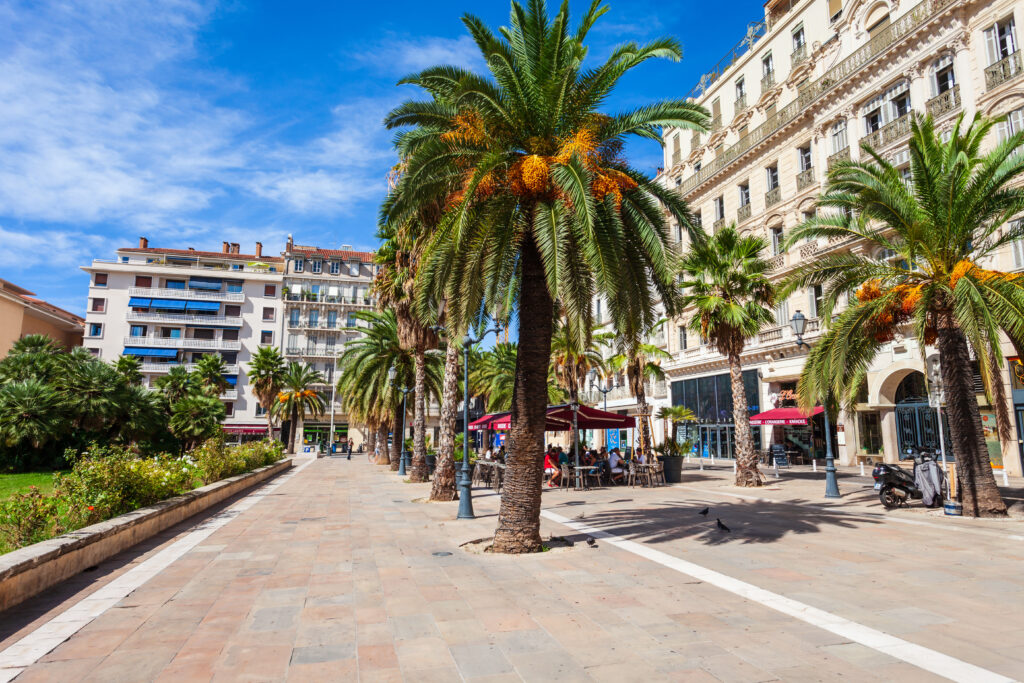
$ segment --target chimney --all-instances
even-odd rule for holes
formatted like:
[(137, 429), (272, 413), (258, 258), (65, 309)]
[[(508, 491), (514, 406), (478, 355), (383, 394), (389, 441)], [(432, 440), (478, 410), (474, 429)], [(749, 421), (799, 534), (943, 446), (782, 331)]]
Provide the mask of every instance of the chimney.
[(188, 251), (190, 252), (194, 252), (196, 251), (195, 248), (190, 246), (189, 248), (188, 246)]
[(235, 254), (239, 254), (240, 252), (240, 247), (239, 243), (231, 243), (231, 248), (230, 253)]
[(292, 234), (288, 234), (287, 239), (286, 252), (291, 252), (293, 249), (293, 238)]
[(229, 242), (223, 240), (222, 245), (222, 253), (229, 253), (230, 251), (230, 246)]
[(263, 246), (261, 242), (256, 242), (255, 255), (257, 259), (262, 257), (262, 248)]
[(139, 237), (139, 248), (143, 249), (148, 248), (148, 239), (145, 237)]

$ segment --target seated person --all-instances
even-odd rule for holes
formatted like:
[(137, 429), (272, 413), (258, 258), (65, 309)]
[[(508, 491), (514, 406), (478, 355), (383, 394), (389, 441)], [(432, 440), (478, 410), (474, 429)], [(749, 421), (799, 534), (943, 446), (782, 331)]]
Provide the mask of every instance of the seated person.
[(495, 456), (496, 460), (501, 463), (505, 463), (506, 455), (507, 455), (506, 448), (503, 443)]
[(545, 475), (548, 475), (547, 485), (550, 487), (558, 487), (561, 476), (561, 472), (557, 465), (557, 459), (553, 457), (553, 451), (550, 450), (545, 453), (544, 468)]
[(611, 451), (609, 455), (608, 464), (611, 479), (613, 482), (622, 480), (624, 476), (624, 470), (622, 466), (622, 458), (617, 448)]
[(558, 464), (568, 466), (569, 464), (569, 457), (564, 449), (558, 448)]

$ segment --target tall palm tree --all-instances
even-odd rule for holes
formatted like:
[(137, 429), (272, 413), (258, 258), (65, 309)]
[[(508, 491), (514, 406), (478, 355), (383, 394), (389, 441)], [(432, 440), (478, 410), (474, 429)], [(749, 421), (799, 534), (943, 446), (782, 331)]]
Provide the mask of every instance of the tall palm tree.
[[(1024, 226), (1006, 227), (1007, 220), (1024, 210), (1024, 155), (1017, 151), (1024, 142), (1024, 134), (1016, 133), (983, 155), (981, 148), (995, 122), (977, 115), (966, 126), (962, 114), (945, 143), (929, 117), (912, 121), (909, 183), (897, 168), (867, 145), (862, 145), (863, 161), (838, 163), (831, 171), (817, 206), (827, 210), (792, 231), (790, 243), (804, 237), (853, 238), (867, 245), (865, 251), (828, 254), (797, 267), (789, 288), (823, 284), (825, 297), (818, 317), (830, 324), (827, 332), (810, 353), (798, 389), (805, 405), (830, 398), (850, 404), (862, 385), (869, 365), (901, 326), (910, 329), (922, 348), (938, 345), (953, 452), (966, 516), (1004, 516), (1006, 509), (993, 476), (973, 384), (971, 351), (986, 382), (992, 377), (989, 366), (993, 361), (1001, 366), (1000, 331), (1019, 347), (1024, 339), (1024, 278), (979, 266), (1009, 243), (1024, 238)], [(848, 308), (832, 319), (839, 297), (853, 293)], [(881, 249), (892, 258), (871, 258)]]
[(568, 318), (562, 318), (556, 323), (551, 342), (551, 362), (558, 385), (567, 392), (570, 401), (578, 402), (580, 390), (585, 387), (589, 371), (596, 370), (603, 375), (608, 370), (602, 351), (614, 340), (614, 334), (593, 329), (586, 335), (577, 334), (571, 329), (572, 323)]
[(196, 363), (193, 373), (201, 390), (210, 397), (217, 398), (228, 390), (231, 386), (225, 377), (226, 365), (220, 353), (210, 353), (202, 356)]
[(271, 408), (280, 391), (285, 373), (285, 362), (279, 350), (271, 346), (260, 346), (252, 356), (249, 364), (248, 377), (255, 395), (266, 413), (267, 425), (267, 438), (272, 439), (273, 421), (274, 417)]
[(290, 420), (292, 437), (288, 452), (294, 454), (301, 448), (303, 435), (303, 423), (307, 416), (315, 417), (323, 414), (327, 405), (318, 393), (309, 388), (312, 384), (323, 383), (324, 379), (321, 373), (306, 365), (292, 361), (287, 367), (282, 383), (282, 389), (272, 407), (275, 417), (287, 416)]
[(675, 40), (658, 40), (643, 46), (628, 44), (614, 50), (605, 62), (584, 70), (586, 35), (607, 8), (594, 1), (575, 32), (571, 32), (567, 2), (551, 19), (542, 0), (535, 0), (526, 8), (514, 1), (509, 26), (496, 36), (478, 18), (466, 15), (462, 20), (487, 63), (486, 76), (447, 66), (428, 69), (402, 81), (422, 87), (433, 99), (403, 104), (386, 118), (389, 128), (414, 126), (400, 138), (405, 168), (386, 219), (398, 223), (418, 214), (425, 205), (443, 202), (445, 212), (424, 253), (418, 296), (447, 299), (447, 315), (468, 326), (481, 310), (493, 311), (512, 301), (520, 329), (508, 460), (494, 547), (499, 552), (533, 552), (541, 549), (539, 523), (545, 407), (537, 398), (546, 394), (555, 299), (590, 328), (592, 295), (602, 291), (616, 313), (629, 309), (640, 320), (651, 321), (658, 297), (674, 313), (670, 236), (662, 205), (681, 225), (691, 225), (683, 200), (623, 162), (623, 141), (631, 135), (657, 140), (660, 125), (702, 130), (708, 113), (686, 100), (664, 101), (611, 117), (598, 111), (621, 77), (650, 58), (680, 59), (681, 51)]
[(750, 429), (748, 403), (743, 382), (741, 357), (746, 341), (767, 326), (774, 324), (775, 289), (768, 276), (772, 265), (763, 257), (767, 245), (763, 238), (751, 236), (742, 236), (732, 224), (707, 238), (694, 240), (681, 262), (682, 281), (680, 285), (684, 292), (684, 303), (694, 309), (689, 324), (690, 329), (717, 349), (727, 359), (731, 383), (736, 455), (736, 485), (757, 487), (762, 484)]
[(440, 430), (436, 464), (430, 497), (434, 501), (450, 501), (456, 498), (454, 453), (455, 443), (455, 431), (459, 398), (459, 390), (460, 362), (461, 358), (459, 336), (450, 332), (445, 345), (444, 367), (440, 417)]
[(608, 368), (615, 373), (624, 372), (631, 393), (636, 400), (641, 417), (640, 428), (640, 444), (643, 449), (650, 449), (653, 445), (653, 439), (650, 431), (651, 425), (647, 418), (650, 414), (646, 396), (646, 386), (648, 381), (665, 379), (665, 374), (661, 367), (662, 362), (671, 359), (671, 354), (646, 340), (666, 323), (664, 319), (659, 320), (650, 327), (645, 329), (634, 324), (628, 318), (615, 322), (619, 332), (616, 342), (618, 353), (608, 360)]
[(121, 356), (113, 362), (113, 366), (117, 372), (125, 381), (128, 385), (136, 385), (141, 384), (143, 377), (141, 370), (141, 361), (136, 356)]
[(169, 422), (169, 428), (172, 434), (183, 442), (185, 450), (191, 450), (199, 443), (218, 434), (221, 429), (221, 423), (226, 415), (225, 405), (219, 399), (203, 394), (185, 395), (171, 406), (171, 416)]
[(62, 395), (40, 380), (31, 379), (23, 381), (8, 383), (0, 386), (0, 443), (9, 447), (19, 447), (30, 446), (37, 449), (46, 443), (58, 439), (66, 430), (66, 416)]
[(155, 381), (155, 386), (164, 396), (169, 405), (173, 405), (183, 398), (199, 392), (198, 379), (182, 365), (176, 365), (171, 368), (167, 374), (160, 377)]
[[(512, 404), (515, 391), (518, 348), (517, 342), (498, 342), (492, 349), (481, 352), (477, 358), (471, 362), (470, 385), (473, 394), (484, 398), (485, 408), (489, 413), (507, 411)], [(549, 366), (544, 395), (546, 399), (545, 406), (565, 402), (566, 392), (558, 386), (553, 367)]]

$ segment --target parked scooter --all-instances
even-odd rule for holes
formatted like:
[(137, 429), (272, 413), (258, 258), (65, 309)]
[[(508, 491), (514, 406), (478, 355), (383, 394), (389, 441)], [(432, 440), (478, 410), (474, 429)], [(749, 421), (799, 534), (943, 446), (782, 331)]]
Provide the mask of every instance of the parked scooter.
[[(919, 500), (924, 498), (924, 493), (917, 483), (918, 468), (926, 463), (934, 463), (940, 455), (918, 447), (910, 446), (904, 453), (914, 461), (913, 471), (909, 471), (895, 464), (879, 463), (873, 470), (872, 475), (875, 481), (874, 489), (878, 491), (880, 501), (885, 508), (894, 509), (908, 504), (910, 500)], [(933, 495), (930, 507), (941, 507), (943, 503), (943, 494), (944, 488), (941, 481), (942, 472), (940, 467), (939, 471), (938, 495)]]

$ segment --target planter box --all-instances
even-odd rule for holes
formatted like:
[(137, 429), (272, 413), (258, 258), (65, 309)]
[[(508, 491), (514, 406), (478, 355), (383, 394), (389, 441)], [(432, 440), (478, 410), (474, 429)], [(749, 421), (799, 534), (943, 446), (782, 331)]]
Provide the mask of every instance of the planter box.
[(658, 456), (658, 460), (662, 462), (664, 466), (665, 479), (666, 483), (680, 483), (682, 470), (683, 457), (679, 456)]
[(0, 557), (0, 610), (5, 610), (125, 550), (138, 543), (290, 468), (293, 461), (286, 459), (272, 465), (222, 480), (175, 497), (75, 531), (10, 552)]

